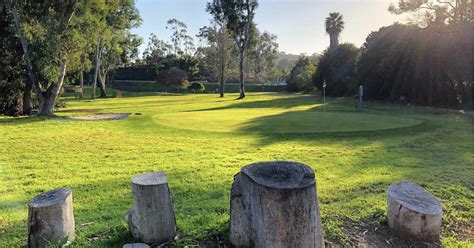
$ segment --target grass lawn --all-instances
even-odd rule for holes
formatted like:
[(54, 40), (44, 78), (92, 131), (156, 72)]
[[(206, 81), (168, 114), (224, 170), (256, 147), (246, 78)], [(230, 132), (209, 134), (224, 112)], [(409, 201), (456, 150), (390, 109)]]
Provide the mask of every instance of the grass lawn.
[(253, 162), (273, 160), (291, 160), (306, 163), (315, 169), (322, 218), (326, 240), (346, 245), (356, 245), (357, 236), (369, 228), (386, 229), (386, 189), (390, 184), (400, 180), (408, 180), (425, 187), (441, 200), (444, 209), (442, 241), (445, 246), (472, 246), (474, 223), (474, 139), (472, 118), (446, 113), (420, 112), (409, 109), (371, 104), (363, 113), (354, 112), (354, 101), (346, 99), (334, 99), (327, 102), (324, 113), (321, 100), (312, 96), (276, 93), (251, 93), (245, 100), (235, 101), (236, 95), (229, 95), (223, 99), (207, 94), (170, 95), (160, 94), (146, 96), (126, 92), (125, 97), (93, 100), (69, 100), (65, 107), (56, 113), (61, 116), (86, 115), (96, 113), (133, 113), (128, 119), (109, 121), (74, 121), (57, 118), (0, 118), (0, 247), (25, 246), (27, 236), (27, 202), (36, 195), (54, 188), (67, 186), (73, 189), (74, 210), (77, 236), (73, 246), (118, 247), (131, 239), (122, 216), (132, 205), (130, 179), (135, 174), (152, 171), (163, 171), (167, 173), (174, 202), (180, 236), (175, 246), (195, 244), (201, 241), (227, 237), (229, 218), (229, 196), (234, 174), (243, 166)]

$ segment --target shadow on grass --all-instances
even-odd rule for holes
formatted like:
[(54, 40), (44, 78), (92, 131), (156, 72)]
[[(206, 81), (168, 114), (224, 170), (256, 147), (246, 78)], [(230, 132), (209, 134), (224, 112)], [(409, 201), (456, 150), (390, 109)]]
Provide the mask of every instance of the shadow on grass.
[[(359, 138), (373, 139), (408, 136), (425, 133), (433, 130), (439, 127), (435, 123), (423, 120), (414, 124), (410, 124), (407, 126), (399, 126), (395, 125), (391, 128), (391, 123), (387, 123), (387, 127), (383, 127), (383, 122), (374, 127), (374, 130), (370, 130), (371, 126), (364, 126), (357, 130), (358, 127), (351, 127), (349, 121), (343, 124), (343, 128), (348, 130), (337, 130), (337, 123), (331, 123), (330, 120), (316, 120), (319, 121), (330, 121), (321, 126), (322, 130), (308, 131), (299, 131), (302, 127), (309, 130), (312, 128), (306, 123), (301, 124), (300, 122), (308, 121), (304, 116), (314, 113), (314, 109), (319, 107), (319, 106), (309, 110), (299, 111), (291, 111), (275, 115), (259, 117), (247, 122), (240, 128), (239, 132), (249, 133), (258, 133), (259, 141), (258, 145), (268, 145), (283, 141), (294, 140), (310, 142), (312, 141), (327, 140), (334, 141), (347, 140)], [(289, 131), (280, 131), (280, 125), (289, 125)], [(294, 125), (294, 132), (291, 131), (291, 125)], [(288, 120), (283, 123), (277, 120)], [(346, 111), (331, 111), (334, 112), (344, 112)], [(357, 118), (357, 113), (352, 114)], [(386, 115), (389, 119), (393, 117)], [(415, 119), (409, 117), (407, 119)], [(402, 116), (400, 118), (407, 118)], [(365, 124), (370, 125), (370, 123)]]
[(248, 102), (243, 99), (234, 99), (234, 103), (226, 106), (194, 110), (184, 111), (182, 112), (192, 112), (211, 111), (218, 110), (237, 109), (246, 108), (244, 109), (265, 108), (276, 108), (289, 109), (294, 107), (305, 106), (311, 106), (317, 104), (322, 104), (321, 99), (308, 95), (303, 95), (287, 97), (281, 97), (281, 94), (275, 95), (275, 99), (267, 100), (260, 100)]
[(31, 117), (10, 117), (0, 118), (0, 125), (21, 125), (35, 123), (44, 121), (55, 117), (41, 117), (33, 116)]

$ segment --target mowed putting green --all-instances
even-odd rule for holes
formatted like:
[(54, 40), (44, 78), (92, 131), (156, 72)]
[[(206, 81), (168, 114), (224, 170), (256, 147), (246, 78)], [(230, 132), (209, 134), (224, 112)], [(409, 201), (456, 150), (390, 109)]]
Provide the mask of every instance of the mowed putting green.
[(296, 111), (285, 109), (262, 108), (260, 109), (247, 109), (240, 108), (236, 109), (224, 109), (197, 111), (181, 112), (169, 114), (161, 114), (154, 116), (154, 120), (158, 123), (163, 125), (172, 127), (199, 131), (222, 132), (248, 132), (271, 133), (321, 133), (350, 132), (371, 131), (402, 128), (422, 124), (421, 120), (403, 117), (347, 112), (328, 112), (305, 110)]

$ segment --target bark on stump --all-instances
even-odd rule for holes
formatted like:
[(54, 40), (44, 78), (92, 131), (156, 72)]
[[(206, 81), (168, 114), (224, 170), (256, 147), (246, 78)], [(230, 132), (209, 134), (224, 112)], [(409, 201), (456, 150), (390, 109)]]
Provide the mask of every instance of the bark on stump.
[(235, 176), (231, 192), (230, 221), (230, 242), (233, 247), (324, 247), (322, 229), (316, 189), (315, 174), (311, 168), (301, 163), (281, 161), (276, 161), (250, 164), (242, 168), (240, 173)]
[(442, 208), (438, 200), (430, 193), (423, 188), (413, 183), (401, 181), (392, 185), (388, 189), (388, 207), (387, 214), (389, 227), (400, 236), (423, 241), (434, 242), (439, 240), (441, 230)]
[(172, 240), (176, 235), (176, 224), (175, 215), (169, 190), (166, 175), (163, 173), (148, 173), (138, 175), (132, 178), (133, 208), (129, 210), (125, 217), (125, 219), (128, 224), (130, 232), (135, 239), (148, 244), (161, 244)]
[(73, 212), (72, 191), (68, 188), (61, 188), (43, 193), (35, 197), (33, 200), (29, 202), (28, 223), (28, 247), (33, 248), (50, 246), (48, 245), (66, 244), (74, 240), (75, 234), (75, 224)]

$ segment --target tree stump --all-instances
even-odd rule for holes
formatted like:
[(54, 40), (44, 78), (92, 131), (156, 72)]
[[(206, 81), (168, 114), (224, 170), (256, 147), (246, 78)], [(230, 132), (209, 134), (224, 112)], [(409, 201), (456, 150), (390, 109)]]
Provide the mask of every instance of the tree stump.
[(438, 241), (441, 230), (442, 208), (438, 200), (430, 193), (423, 188), (413, 183), (401, 181), (392, 185), (388, 188), (388, 207), (387, 214), (389, 227), (395, 232), (401, 236), (412, 239), (430, 242)]
[(75, 224), (73, 212), (72, 192), (70, 188), (60, 188), (46, 192), (39, 195), (29, 202), (28, 221), (28, 247), (32, 248), (41, 247), (45, 247), (51, 245), (57, 245), (66, 244), (74, 240), (75, 234)]
[(275, 161), (250, 164), (242, 168), (240, 173), (235, 175), (231, 191), (230, 214), (230, 243), (236, 247), (324, 247), (322, 229), (316, 189), (315, 174), (311, 168), (301, 163), (281, 161)]
[(176, 235), (176, 224), (175, 215), (169, 190), (166, 175), (163, 173), (148, 173), (138, 175), (132, 178), (133, 208), (129, 210), (125, 217), (125, 219), (128, 224), (130, 232), (135, 239), (148, 244), (161, 244), (172, 240)]

